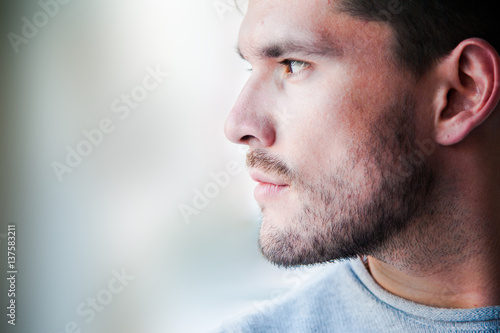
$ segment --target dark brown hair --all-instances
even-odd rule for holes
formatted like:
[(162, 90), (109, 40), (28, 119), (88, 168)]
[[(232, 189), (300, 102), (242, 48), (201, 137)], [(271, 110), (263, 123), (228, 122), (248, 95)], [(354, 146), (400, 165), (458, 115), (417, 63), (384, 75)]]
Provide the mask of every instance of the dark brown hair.
[(482, 1), (460, 0), (340, 0), (340, 4), (336, 5), (336, 9), (362, 19), (386, 22), (392, 26), (396, 34), (395, 55), (400, 62), (419, 76), (432, 66), (435, 61), (448, 54), (463, 40), (474, 37), (481, 38), (490, 43), (496, 50), (500, 50), (500, 16), (495, 6), (496, 2), (489, 0)]

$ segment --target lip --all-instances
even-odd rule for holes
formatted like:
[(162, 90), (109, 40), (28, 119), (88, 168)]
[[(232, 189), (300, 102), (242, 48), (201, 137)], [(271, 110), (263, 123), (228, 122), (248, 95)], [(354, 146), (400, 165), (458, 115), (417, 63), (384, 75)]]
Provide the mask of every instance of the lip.
[(250, 173), (250, 177), (255, 181), (259, 183), (274, 185), (279, 186), (288, 186), (288, 184), (283, 181), (279, 179), (263, 173), (256, 170), (251, 170)]
[(256, 170), (250, 170), (250, 176), (254, 181), (259, 182), (255, 189), (254, 194), (256, 201), (260, 203), (271, 199), (275, 198), (285, 190), (288, 189), (289, 185), (283, 181), (277, 178), (263, 173)]

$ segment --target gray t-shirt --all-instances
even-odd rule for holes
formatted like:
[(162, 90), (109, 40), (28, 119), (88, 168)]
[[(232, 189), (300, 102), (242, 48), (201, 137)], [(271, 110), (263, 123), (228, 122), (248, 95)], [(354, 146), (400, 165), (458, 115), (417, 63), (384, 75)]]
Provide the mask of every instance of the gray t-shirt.
[(214, 332), (220, 333), (263, 332), (303, 333), (314, 332), (346, 332), (367, 333), (371, 332), (384, 333), (395, 332), (399, 333), (416, 332), (500, 332), (500, 306), (471, 309), (447, 309), (424, 306), (398, 297), (386, 291), (375, 282), (360, 259), (331, 264), (318, 274), (310, 279), (265, 310), (258, 309), (227, 323)]

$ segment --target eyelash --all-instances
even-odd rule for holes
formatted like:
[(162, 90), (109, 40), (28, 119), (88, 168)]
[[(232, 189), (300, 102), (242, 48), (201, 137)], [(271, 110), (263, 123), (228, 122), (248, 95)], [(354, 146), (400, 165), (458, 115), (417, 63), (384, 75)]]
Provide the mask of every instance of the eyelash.
[[(286, 59), (280, 62), (278, 62), (286, 68), (286, 72), (285, 75), (288, 76), (297, 75), (301, 73), (305, 70), (309, 68), (311, 65), (310, 63), (303, 61), (290, 59)], [(306, 67), (304, 69), (300, 70), (297, 72), (293, 72), (292, 65), (293, 63), (297, 63), (302, 64)]]
[[(285, 77), (289, 77), (291, 76), (300, 74), (304, 71), (311, 67), (311, 64), (307, 62), (298, 60), (288, 59), (283, 60), (278, 63), (286, 68)], [(291, 66), (293, 62), (300, 63), (306, 65), (304, 69), (299, 71), (296, 74), (291, 68)], [(247, 71), (252, 72), (254, 68), (248, 68)]]

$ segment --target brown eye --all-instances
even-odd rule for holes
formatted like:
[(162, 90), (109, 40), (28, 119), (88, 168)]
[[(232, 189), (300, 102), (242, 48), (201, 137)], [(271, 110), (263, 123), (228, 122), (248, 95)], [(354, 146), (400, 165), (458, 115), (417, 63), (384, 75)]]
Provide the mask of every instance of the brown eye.
[(308, 63), (303, 61), (293, 60), (285, 60), (281, 62), (286, 68), (287, 75), (288, 74), (295, 74), (309, 67), (311, 65)]

